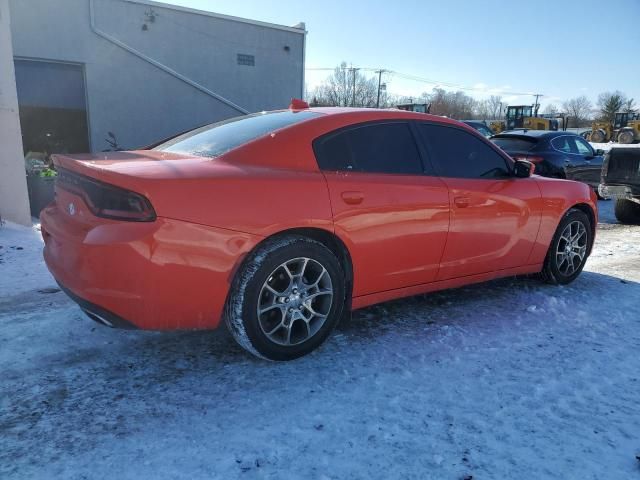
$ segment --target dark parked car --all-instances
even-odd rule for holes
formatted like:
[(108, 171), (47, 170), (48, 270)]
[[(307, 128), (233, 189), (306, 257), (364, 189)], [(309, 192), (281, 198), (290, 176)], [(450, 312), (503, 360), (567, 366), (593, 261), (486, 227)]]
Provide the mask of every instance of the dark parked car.
[(640, 148), (630, 148), (613, 148), (605, 155), (599, 192), (602, 197), (615, 199), (615, 216), (621, 223), (632, 224), (640, 224)]
[(588, 184), (597, 191), (600, 180), (604, 151), (596, 150), (585, 140), (580, 136), (569, 132), (559, 131), (529, 130), (524, 129), (503, 132), (492, 137), (491, 140), (515, 159), (522, 159), (527, 160), (535, 164), (535, 173), (547, 177), (564, 178), (583, 182)]
[(489, 138), (495, 134), (483, 121), (471, 120), (463, 120), (462, 122), (473, 128), (487, 138)]

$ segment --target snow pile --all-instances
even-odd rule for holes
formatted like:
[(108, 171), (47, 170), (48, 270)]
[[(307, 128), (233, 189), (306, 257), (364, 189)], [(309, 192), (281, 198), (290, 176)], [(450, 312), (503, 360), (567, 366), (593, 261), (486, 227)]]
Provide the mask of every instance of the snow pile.
[(5, 221), (0, 227), (0, 297), (8, 296), (27, 291), (45, 287), (54, 286), (55, 282), (46, 268), (42, 255), (43, 242), (40, 232), (39, 224), (30, 228), (21, 226)]
[(607, 143), (598, 143), (590, 142), (591, 146), (595, 149), (600, 149), (606, 151), (610, 150), (612, 148), (640, 148), (640, 143), (632, 144), (623, 144), (611, 142)]

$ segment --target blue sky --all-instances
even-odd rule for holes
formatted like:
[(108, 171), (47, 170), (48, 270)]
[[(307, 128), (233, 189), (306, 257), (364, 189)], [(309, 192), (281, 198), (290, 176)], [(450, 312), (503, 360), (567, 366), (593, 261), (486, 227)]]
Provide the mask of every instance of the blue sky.
[[(540, 0), (528, 2), (508, 0), (449, 0), (445, 1), (419, 0), (341, 0), (306, 1), (296, 0), (263, 1), (255, 0), (170, 0), (174, 4), (291, 26), (303, 20), (308, 29), (306, 67), (333, 67), (343, 60), (356, 66), (388, 69), (437, 81), (477, 88), (468, 92), (479, 99), (499, 90), (508, 103), (532, 103), (532, 97), (515, 96), (512, 92), (538, 92), (544, 94), (541, 104), (560, 103), (565, 99), (584, 94), (594, 102), (601, 91), (618, 89), (640, 102), (640, 0)], [(420, 83), (389, 74), (385, 79), (390, 93), (417, 95), (432, 88), (436, 84)], [(305, 79), (311, 88), (329, 73), (309, 70)]]

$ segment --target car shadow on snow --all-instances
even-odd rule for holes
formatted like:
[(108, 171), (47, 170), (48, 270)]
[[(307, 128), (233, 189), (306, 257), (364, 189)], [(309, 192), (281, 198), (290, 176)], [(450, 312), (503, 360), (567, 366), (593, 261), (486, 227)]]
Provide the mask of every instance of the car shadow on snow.
[[(570, 286), (547, 285), (534, 277), (514, 277), (391, 301), (353, 312), (352, 318), (339, 325), (334, 333), (320, 349), (308, 356), (296, 361), (321, 361), (324, 356), (342, 353), (349, 355), (350, 346), (372, 350), (370, 354), (376, 356), (376, 349), (385, 347), (384, 343), (374, 341), (382, 336), (421, 336), (432, 337), (440, 334), (439, 327), (482, 327), (484, 323), (517, 329), (514, 321), (546, 311), (547, 315), (561, 316), (581, 309), (598, 308), (619, 300), (620, 296), (629, 297), (640, 294), (640, 284), (608, 275), (586, 271)], [(196, 331), (180, 332), (125, 332), (106, 330), (107, 335), (116, 335), (103, 350), (106, 354), (112, 348), (120, 350), (116, 356), (108, 355), (113, 359), (136, 361), (140, 356), (144, 357), (148, 370), (155, 365), (158, 381), (172, 378), (171, 372), (183, 372), (187, 370), (234, 364), (272, 366), (277, 364), (254, 358), (236, 344), (222, 324), (217, 330), (209, 332)]]

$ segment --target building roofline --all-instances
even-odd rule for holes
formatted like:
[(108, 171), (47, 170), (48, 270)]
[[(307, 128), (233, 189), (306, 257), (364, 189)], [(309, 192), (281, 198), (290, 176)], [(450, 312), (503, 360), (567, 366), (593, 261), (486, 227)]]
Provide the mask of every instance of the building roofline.
[(291, 27), (272, 23), (254, 20), (228, 15), (186, 7), (176, 5), (152, 0), (122, 0), (129, 3), (145, 5), (187, 13), (211, 17), (214, 18), (242, 23), (268, 28), (302, 34), (304, 35), (307, 33), (303, 23), (300, 23), (301, 27), (295, 26)]

